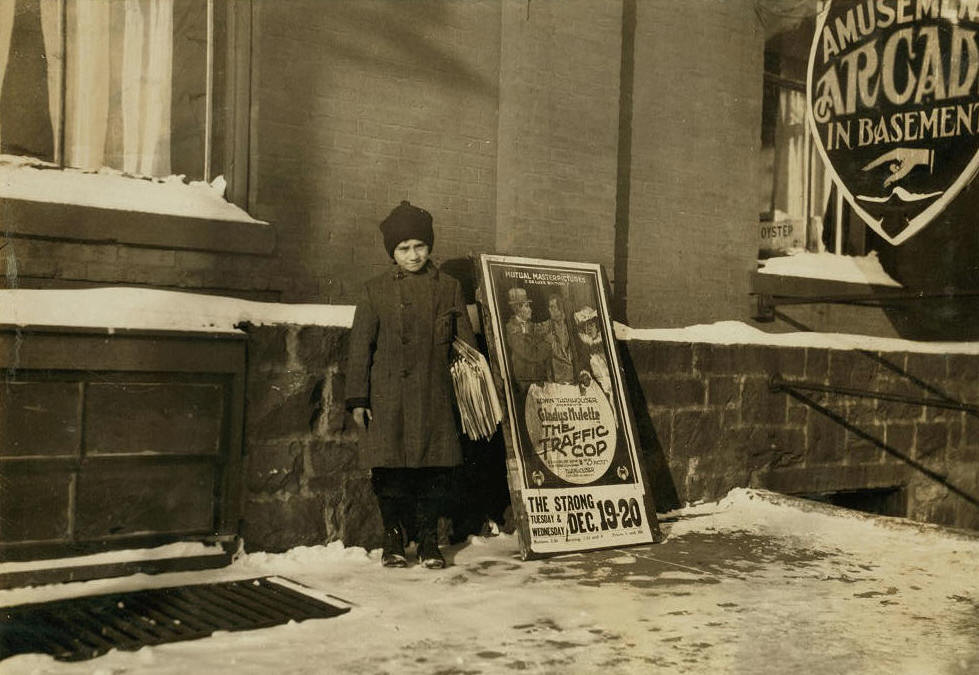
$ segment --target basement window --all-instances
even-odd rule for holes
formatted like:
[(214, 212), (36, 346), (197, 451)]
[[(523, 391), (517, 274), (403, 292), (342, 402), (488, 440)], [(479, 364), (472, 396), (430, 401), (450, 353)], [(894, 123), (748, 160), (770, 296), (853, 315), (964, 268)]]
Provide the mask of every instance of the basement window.
[(907, 517), (907, 501), (905, 488), (898, 486), (892, 487), (859, 489), (797, 495), (803, 498), (861, 512), (879, 515), (897, 517)]

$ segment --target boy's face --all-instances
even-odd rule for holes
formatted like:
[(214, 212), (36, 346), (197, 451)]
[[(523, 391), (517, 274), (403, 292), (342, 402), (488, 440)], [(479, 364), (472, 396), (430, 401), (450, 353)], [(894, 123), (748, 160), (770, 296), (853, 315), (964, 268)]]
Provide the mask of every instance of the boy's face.
[(560, 321), (564, 319), (564, 313), (557, 298), (553, 297), (549, 299), (548, 308), (551, 320)]
[(429, 258), (430, 250), (428, 244), (418, 239), (411, 239), (400, 242), (394, 249), (393, 256), (395, 261), (403, 271), (414, 273), (420, 271), (425, 265)]

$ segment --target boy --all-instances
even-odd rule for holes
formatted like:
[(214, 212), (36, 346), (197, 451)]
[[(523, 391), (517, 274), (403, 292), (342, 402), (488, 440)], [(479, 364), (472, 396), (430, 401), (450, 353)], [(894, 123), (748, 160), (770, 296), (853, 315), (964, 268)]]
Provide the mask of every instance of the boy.
[(378, 501), (384, 532), (382, 564), (387, 567), (405, 567), (404, 533), (417, 528), (418, 562), (428, 568), (442, 568), (446, 564), (438, 546), (437, 522), (452, 467), (463, 463), (449, 367), (452, 343), (456, 336), (475, 347), (475, 341), (459, 281), (439, 270), (429, 259), (434, 239), (431, 214), (403, 200), (380, 225), (385, 247), (396, 267), (368, 281), (357, 307), (350, 337), (346, 377), (346, 405), (358, 426), (366, 430), (361, 440), (361, 466), (371, 469), (372, 486)]

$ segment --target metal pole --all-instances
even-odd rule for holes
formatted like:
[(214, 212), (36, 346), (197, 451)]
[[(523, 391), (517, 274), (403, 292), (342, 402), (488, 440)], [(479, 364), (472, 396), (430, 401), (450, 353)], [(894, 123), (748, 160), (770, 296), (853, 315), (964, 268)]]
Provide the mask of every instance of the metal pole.
[(812, 225), (813, 168), (814, 164), (813, 157), (813, 146), (810, 129), (808, 104), (806, 105), (803, 122), (803, 155), (804, 177), (803, 200), (803, 226), (805, 230), (805, 239), (803, 243), (803, 248), (808, 250), (808, 243), (811, 238), (810, 229)]
[(842, 221), (843, 213), (843, 204), (842, 187), (840, 183), (836, 183), (836, 196), (834, 225), (835, 227), (835, 238), (834, 253), (841, 256), (843, 252), (843, 241), (842, 243), (843, 231)]
[(772, 306), (785, 305), (821, 304), (825, 303), (854, 304), (868, 303), (874, 305), (883, 305), (900, 302), (909, 302), (930, 299), (951, 299), (975, 297), (979, 297), (979, 291), (965, 290), (958, 290), (953, 292), (904, 292), (873, 294), (835, 295), (800, 297), (770, 295), (768, 302)]
[(956, 401), (931, 398), (917, 397), (907, 395), (820, 384), (804, 381), (786, 380), (777, 374), (770, 377), (770, 387), (773, 392), (796, 390), (805, 390), (839, 394), (847, 396), (876, 399), (930, 407), (935, 407), (962, 411), (972, 413), (979, 413), (979, 407), (962, 403)]
[(205, 103), (205, 124), (203, 178), (205, 182), (210, 182), (211, 174), (212, 117), (213, 97), (214, 23), (214, 0), (207, 0), (206, 39), (206, 80)]
[(54, 159), (55, 163), (62, 167), (66, 166), (65, 158), (66, 154), (65, 144), (66, 140), (66, 124), (67, 70), (68, 59), (67, 54), (67, 0), (59, 0), (61, 52), (60, 98), (59, 105), (60, 110), (59, 117), (58, 142), (57, 155)]

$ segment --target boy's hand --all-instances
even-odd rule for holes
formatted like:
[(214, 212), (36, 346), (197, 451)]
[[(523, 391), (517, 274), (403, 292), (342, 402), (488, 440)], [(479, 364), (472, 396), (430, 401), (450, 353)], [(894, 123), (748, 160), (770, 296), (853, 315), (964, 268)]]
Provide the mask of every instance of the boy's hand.
[(372, 422), (372, 413), (369, 408), (361, 407), (355, 407), (351, 413), (356, 424), (362, 429), (366, 429), (369, 422)]

